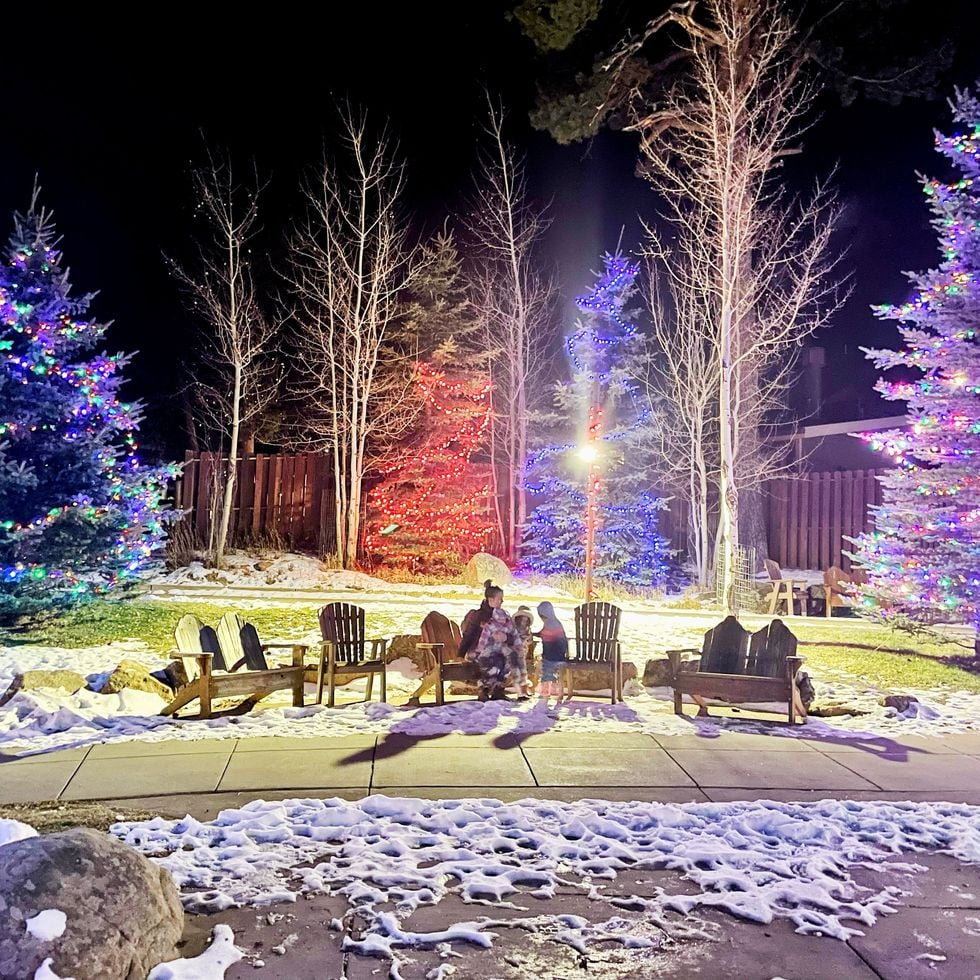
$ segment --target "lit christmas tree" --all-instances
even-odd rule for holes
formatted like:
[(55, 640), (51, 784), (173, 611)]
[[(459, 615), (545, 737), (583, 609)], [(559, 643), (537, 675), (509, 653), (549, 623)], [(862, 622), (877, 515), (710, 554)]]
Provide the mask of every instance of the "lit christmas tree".
[(473, 554), (486, 548), (494, 526), (490, 514), (491, 477), (489, 465), (473, 463), (472, 456), (486, 441), (490, 423), (490, 384), (486, 375), (476, 371), (446, 370), (430, 364), (418, 363), (415, 378), (423, 404), (423, 423), (415, 430), (421, 434), (421, 444), (409, 448), (384, 470), (383, 477), (368, 496), (368, 519), (364, 545), (370, 561), (425, 571), (453, 571)]
[(83, 319), (92, 296), (72, 297), (51, 216), (33, 205), (26, 217), (15, 215), (15, 227), (0, 273), (0, 556), (0, 620), (8, 620), (103, 592), (134, 577), (163, 541), (162, 498), (174, 468), (143, 468), (137, 456), (138, 407), (118, 400), (126, 358), (93, 353), (107, 328)]
[(582, 317), (565, 343), (573, 377), (556, 388), (555, 407), (566, 440), (533, 453), (527, 463), (525, 484), (535, 505), (524, 534), (522, 568), (535, 572), (583, 575), (588, 518), (595, 520), (595, 575), (639, 586), (663, 587), (674, 574), (668, 544), (658, 531), (658, 518), (666, 503), (650, 492), (641, 435), (648, 417), (640, 405), (626, 365), (639, 356), (637, 330), (624, 314), (640, 268), (620, 256), (604, 256), (605, 270), (590, 293), (575, 299)]
[(924, 181), (943, 260), (938, 269), (910, 277), (918, 292), (908, 304), (876, 308), (879, 317), (898, 321), (904, 345), (900, 351), (874, 350), (866, 352), (880, 369), (904, 368), (915, 380), (879, 381), (876, 389), (887, 399), (907, 401), (911, 430), (878, 432), (864, 438), (900, 464), (882, 477), (883, 504), (874, 509), (876, 531), (855, 539), (855, 557), (868, 571), (870, 582), (864, 601), (886, 616), (925, 624), (957, 620), (980, 626), (980, 349), (977, 332), (980, 326), (980, 105), (971, 94), (958, 93), (953, 118), (968, 128), (966, 134), (937, 138), (937, 147), (964, 175), (950, 184), (934, 180)]

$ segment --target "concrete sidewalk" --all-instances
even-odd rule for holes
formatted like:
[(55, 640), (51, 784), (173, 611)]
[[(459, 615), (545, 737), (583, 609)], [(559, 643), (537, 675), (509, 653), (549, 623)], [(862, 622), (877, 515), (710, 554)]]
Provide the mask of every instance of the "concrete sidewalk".
[[(156, 742), (120, 741), (0, 762), (0, 803), (95, 800), (177, 817), (189, 814), (203, 820), (251, 800), (301, 796), (358, 798), (368, 793), (435, 798), (470, 797), (687, 801), (777, 799), (931, 800), (980, 804), (980, 733), (926, 739), (818, 740), (726, 733), (718, 737), (551, 733), (523, 737), (502, 735), (432, 737), (263, 738)], [(499, 938), (490, 950), (454, 942), (451, 955), (440, 948), (405, 949), (404, 980), (430, 979), (448, 961), (462, 980), (493, 977), (509, 980), (600, 977), (620, 980), (664, 976), (705, 980), (852, 980), (957, 980), (980, 977), (980, 869), (939, 854), (896, 855), (896, 867), (858, 868), (855, 879), (874, 890), (898, 885), (902, 892), (896, 910), (846, 942), (798, 934), (785, 918), (764, 924), (742, 921), (717, 910), (701, 909), (681, 935), (638, 950), (599, 940), (581, 953), (521, 923), (524, 915), (580, 915), (594, 922), (615, 917), (643, 920), (643, 912), (613, 901), (585, 899), (582, 888), (566, 885), (550, 900), (524, 888), (517, 906), (453, 906), (458, 897), (416, 911), (406, 926), (424, 931), (440, 929), (448, 922), (489, 915)], [(183, 956), (201, 952), (215, 923), (229, 923), (248, 958), (228, 969), (227, 980), (247, 980), (261, 962), (263, 980), (374, 980), (388, 974), (388, 961), (352, 955), (342, 941), (360, 938), (363, 926), (342, 896), (314, 895), (296, 903), (187, 916)], [(651, 895), (661, 886), (681, 895), (692, 886), (673, 870), (622, 871), (610, 894)]]
[(834, 741), (729, 733), (713, 738), (616, 733), (604, 734), (546, 733), (537, 735), (453, 735), (425, 738), (396, 735), (331, 738), (258, 738), (160, 742), (120, 741), (0, 761), (0, 804), (51, 800), (125, 800), (165, 812), (206, 812), (247, 799), (299, 796), (356, 798), (373, 793), (434, 798), (478, 796), (510, 800), (522, 798), (645, 800), (670, 802), (824, 798), (931, 800), (980, 804), (980, 732), (945, 737)]

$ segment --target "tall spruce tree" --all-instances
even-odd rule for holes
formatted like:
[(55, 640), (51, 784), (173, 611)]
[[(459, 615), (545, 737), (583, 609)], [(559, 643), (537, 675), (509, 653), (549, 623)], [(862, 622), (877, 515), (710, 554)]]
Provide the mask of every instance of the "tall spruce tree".
[(425, 246), (420, 272), (406, 301), (405, 332), (418, 353), (411, 384), (419, 402), (419, 418), (368, 494), (364, 551), (369, 563), (438, 573), (455, 572), (472, 554), (487, 547), (495, 526), (491, 516), (492, 470), (484, 452), (489, 436), (491, 420), (490, 379), (477, 335), (482, 327), (467, 298), (458, 252), (451, 233), (442, 232)]
[[(640, 268), (619, 255), (605, 255), (604, 270), (593, 289), (575, 300), (582, 315), (565, 344), (571, 368), (571, 380), (556, 385), (554, 419), (564, 438), (531, 454), (526, 469), (526, 483), (534, 508), (525, 531), (523, 569), (536, 572), (581, 575), (584, 570), (589, 471), (596, 480), (597, 521), (595, 575), (637, 586), (663, 587), (674, 573), (668, 546), (658, 529), (659, 514), (666, 502), (651, 492), (641, 433), (648, 421), (632, 382), (630, 364), (641, 355), (642, 341), (626, 312)], [(594, 459), (583, 458), (583, 446)]]
[(37, 206), (36, 193), (28, 214), (14, 216), (14, 229), (0, 271), (0, 621), (6, 622), (103, 592), (134, 577), (163, 542), (163, 495), (174, 468), (145, 468), (138, 459), (136, 438), (140, 417), (139, 406), (122, 402), (118, 396), (127, 357), (95, 353), (107, 326), (84, 319), (93, 295), (73, 297), (67, 271), (62, 271), (59, 244), (51, 214)]
[(881, 369), (899, 368), (901, 380), (878, 380), (877, 389), (887, 400), (907, 401), (911, 429), (873, 433), (864, 438), (899, 464), (882, 476), (883, 503), (874, 509), (875, 531), (856, 538), (856, 559), (867, 569), (871, 583), (864, 600), (886, 616), (927, 624), (954, 620), (980, 625), (980, 329), (980, 103), (972, 93), (957, 92), (953, 118), (965, 131), (949, 137), (937, 134), (936, 147), (963, 175), (952, 182), (923, 180), (943, 260), (937, 269), (909, 277), (917, 290), (909, 303), (876, 308), (878, 317), (897, 321), (904, 344), (900, 350), (868, 350), (867, 355)]

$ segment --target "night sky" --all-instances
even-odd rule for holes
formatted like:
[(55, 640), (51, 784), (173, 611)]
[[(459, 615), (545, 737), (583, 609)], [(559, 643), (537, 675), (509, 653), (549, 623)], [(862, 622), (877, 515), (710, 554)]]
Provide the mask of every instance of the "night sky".
[[(7, 86), (0, 113), (5, 139), (0, 164), (0, 212), (26, 208), (35, 173), (43, 188), (42, 203), (54, 210), (76, 291), (99, 290), (93, 315), (113, 322), (108, 344), (114, 349), (138, 350), (127, 394), (149, 404), (144, 443), (173, 454), (184, 448), (174, 390), (194, 332), (162, 256), (186, 257), (193, 228), (189, 168), (201, 158), (202, 131), (212, 147), (227, 147), (240, 167), (253, 158), (271, 182), (264, 210), (265, 246), (276, 259), (288, 219), (299, 203), (299, 178), (316, 165), (335, 125), (337, 103), (346, 99), (390, 120), (408, 165), (407, 205), (420, 230), (433, 230), (466, 207), (485, 85), (510, 107), (510, 138), (525, 150), (534, 194), (551, 204), (552, 223), (541, 258), (558, 266), (566, 328), (574, 294), (587, 288), (602, 251), (637, 244), (639, 210), (652, 217), (657, 201), (634, 173), (635, 141), (627, 134), (606, 132), (589, 144), (561, 148), (526, 123), (537, 69), (531, 46), (503, 16), (508, 4), (482, 0), (442, 14), (437, 4), (345, 6), (343, 29), (326, 11), (314, 21), (290, 11), (239, 16), (233, 24), (167, 7), (143, 8), (140, 26), (88, 12), (35, 18), (4, 12), (7, 34), (32, 41), (5, 58)], [(896, 340), (894, 325), (875, 323), (869, 304), (902, 301), (909, 291), (901, 272), (933, 265), (938, 252), (915, 174), (945, 172), (933, 148), (933, 128), (950, 129), (949, 111), (942, 100), (894, 105), (866, 102), (845, 108), (828, 95), (804, 145), (800, 176), (822, 174), (838, 164), (837, 184), (847, 209), (837, 246), (849, 249), (845, 265), (853, 274), (854, 296), (819, 339), (831, 357), (821, 422), (893, 413), (870, 389), (876, 375), (857, 347)], [(948, 84), (969, 84), (980, 78), (980, 49), (971, 38), (961, 45)]]

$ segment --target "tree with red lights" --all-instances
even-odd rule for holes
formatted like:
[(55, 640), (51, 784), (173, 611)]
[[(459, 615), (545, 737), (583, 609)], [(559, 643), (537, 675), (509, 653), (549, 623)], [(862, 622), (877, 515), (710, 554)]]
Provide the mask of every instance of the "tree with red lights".
[(491, 488), (490, 465), (476, 465), (471, 458), (485, 442), (491, 420), (490, 399), (491, 386), (485, 372), (453, 369), (422, 361), (417, 365), (415, 381), (424, 406), (420, 440), (405, 449), (404, 456), (387, 468), (381, 482), (371, 491), (368, 500), (369, 519), (364, 549), (373, 560), (383, 564), (408, 563), (412, 569), (449, 570), (487, 546), (493, 527), (489, 505)]
[(381, 479), (369, 493), (364, 550), (370, 563), (406, 565), (415, 570), (446, 571), (455, 569), (475, 552), (486, 548), (494, 528), (490, 507), (492, 474), (489, 462), (481, 463), (473, 459), (488, 442), (492, 417), (490, 375), (480, 368), (480, 324), (466, 298), (459, 257), (451, 234), (442, 233), (425, 246), (421, 271), (406, 302), (406, 331), (421, 354), (414, 370), (413, 387), (419, 406), (418, 420), (392, 460), (381, 469)]

